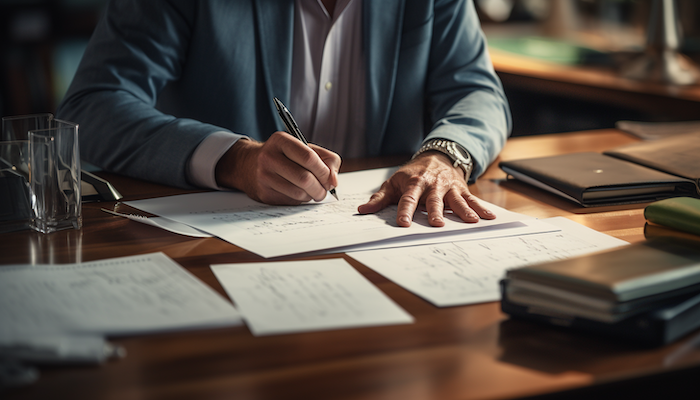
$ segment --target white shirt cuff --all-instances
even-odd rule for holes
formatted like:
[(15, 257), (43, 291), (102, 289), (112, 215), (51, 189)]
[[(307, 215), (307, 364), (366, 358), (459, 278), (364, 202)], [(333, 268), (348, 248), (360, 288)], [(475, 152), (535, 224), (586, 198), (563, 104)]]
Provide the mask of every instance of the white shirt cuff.
[(187, 178), (190, 184), (201, 187), (220, 190), (225, 189), (218, 186), (215, 177), (215, 169), (218, 162), (228, 149), (236, 143), (238, 139), (246, 138), (226, 131), (217, 131), (207, 137), (200, 143), (191, 156), (187, 170)]

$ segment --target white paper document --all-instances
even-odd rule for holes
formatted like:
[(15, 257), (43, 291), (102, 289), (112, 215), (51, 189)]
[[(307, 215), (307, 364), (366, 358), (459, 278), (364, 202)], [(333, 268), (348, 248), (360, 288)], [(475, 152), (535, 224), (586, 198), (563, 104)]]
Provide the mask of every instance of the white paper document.
[(148, 254), (75, 264), (0, 266), (0, 342), (30, 334), (53, 333), (121, 335), (163, 331), (241, 325), (242, 321), (240, 315), (231, 303), (162, 253)]
[(449, 232), (443, 235), (438, 231), (430, 235), (419, 235), (408, 237), (401, 237), (345, 247), (333, 249), (333, 252), (346, 252), (417, 246), (431, 244), (436, 244), (454, 241), (480, 240), (484, 239), (500, 237), (509, 237), (527, 235), (535, 233), (556, 232), (562, 229), (558, 227), (533, 218), (524, 220), (494, 225), (484, 226), (480, 228), (468, 229), (457, 232)]
[(213, 236), (184, 224), (161, 217), (149, 217), (138, 215), (121, 213), (102, 208), (103, 211), (114, 215), (124, 217), (133, 221), (135, 221), (160, 228), (180, 235), (203, 238), (207, 237), (211, 237)]
[(458, 237), (450, 243), (365, 251), (349, 252), (348, 255), (408, 290), (440, 307), (470, 304), (500, 300), (499, 282), (505, 275), (506, 270), (540, 262), (566, 258), (625, 245), (627, 242), (598, 232), (562, 217), (543, 220), (562, 230), (560, 231), (465, 241), (459, 241)]
[(242, 314), (253, 334), (257, 336), (345, 328), (412, 323), (414, 319), (365, 278), (343, 259), (212, 265), (212, 271)]
[(476, 223), (464, 223), (457, 216), (446, 213), (445, 226), (437, 228), (429, 225), (427, 215), (419, 210), (415, 213), (413, 225), (407, 229), (396, 225), (396, 206), (389, 207), (375, 214), (361, 215), (357, 213), (358, 206), (367, 202), (370, 196), (391, 173), (392, 169), (379, 169), (339, 175), (340, 184), (337, 191), (341, 201), (308, 204), (297, 206), (271, 206), (255, 202), (242, 193), (235, 192), (207, 192), (126, 202), (130, 206), (192, 226), (264, 257), (274, 257), (339, 248), (401, 238), (409, 240), (431, 236), (435, 238), (440, 236), (472, 229), (477, 230), (533, 218), (483, 202), (498, 216), (496, 220), (481, 220)]

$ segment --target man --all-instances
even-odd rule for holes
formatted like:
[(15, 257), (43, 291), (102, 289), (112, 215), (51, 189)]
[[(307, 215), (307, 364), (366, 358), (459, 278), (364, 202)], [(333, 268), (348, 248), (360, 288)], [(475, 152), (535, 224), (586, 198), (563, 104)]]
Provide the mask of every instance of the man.
[[(360, 213), (372, 213), (398, 202), (397, 225), (409, 226), (418, 203), (425, 203), (431, 225), (444, 226), (443, 211), (445, 204), (467, 223), (494, 217), (469, 191), (465, 181), (477, 178), (500, 151), (510, 130), (510, 117), (504, 93), (491, 65), (472, 1), (464, 0), (228, 0), (193, 1), (181, 0), (115, 0), (110, 3), (89, 44), (73, 82), (56, 114), (81, 125), (81, 152), (86, 160), (106, 169), (166, 184), (240, 189), (256, 200), (274, 204), (295, 204), (322, 197), (335, 186), (341, 157), (416, 153), (413, 160), (400, 168), (368, 202), (358, 208)], [(307, 147), (284, 131), (272, 100), (276, 96), (292, 111), (310, 142), (325, 145)]]

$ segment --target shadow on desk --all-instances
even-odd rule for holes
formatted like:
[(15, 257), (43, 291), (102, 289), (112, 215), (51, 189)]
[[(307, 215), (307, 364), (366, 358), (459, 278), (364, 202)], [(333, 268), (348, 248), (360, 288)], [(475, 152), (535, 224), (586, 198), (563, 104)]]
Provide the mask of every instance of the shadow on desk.
[(554, 375), (566, 372), (578, 372), (606, 378), (598, 380), (592, 386), (556, 393), (527, 397), (527, 399), (567, 399), (620, 398), (671, 398), (676, 399), (697, 398), (700, 382), (697, 378), (700, 373), (700, 366), (684, 367), (700, 360), (700, 332), (695, 332), (681, 342), (659, 348), (647, 354), (651, 364), (657, 364), (664, 372), (651, 375), (637, 369), (632, 364), (629, 370), (620, 369), (623, 365), (631, 365), (628, 361), (646, 350), (637, 345), (614, 339), (590, 335), (561, 328), (542, 329), (541, 325), (528, 321), (508, 319), (500, 323), (499, 346), (503, 350), (499, 360), (504, 362)]

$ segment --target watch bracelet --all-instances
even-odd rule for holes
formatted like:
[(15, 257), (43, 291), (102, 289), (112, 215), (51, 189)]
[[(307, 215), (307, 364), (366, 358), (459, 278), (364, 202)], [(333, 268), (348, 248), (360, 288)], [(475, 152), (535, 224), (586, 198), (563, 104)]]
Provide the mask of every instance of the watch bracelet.
[[(455, 167), (459, 166), (463, 171), (465, 175), (465, 181), (468, 182), (471, 176), (471, 173), (473, 169), (473, 161), (470, 153), (465, 148), (455, 141), (438, 138), (436, 139), (432, 139), (424, 143), (412, 157), (412, 159), (425, 152), (433, 150), (445, 154), (453, 163), (451, 164)], [(467, 162), (463, 162), (458, 158), (456, 154), (451, 154), (448, 146), (460, 147), (462, 151), (468, 155)], [(451, 151), (455, 153), (458, 151), (455, 147)]]

